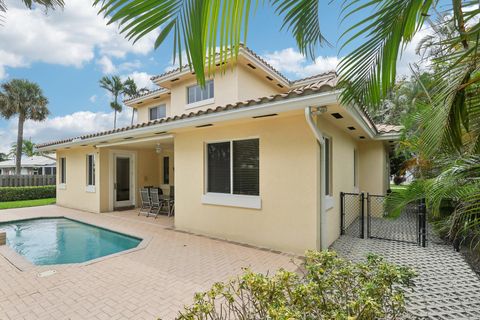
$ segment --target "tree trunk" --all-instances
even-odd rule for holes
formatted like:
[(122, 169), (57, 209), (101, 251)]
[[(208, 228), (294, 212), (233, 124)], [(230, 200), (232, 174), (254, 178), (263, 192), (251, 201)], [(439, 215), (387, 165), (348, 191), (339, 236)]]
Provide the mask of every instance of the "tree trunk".
[(116, 129), (116, 124), (117, 112), (115, 109), (114, 114), (114, 129)]
[(22, 155), (23, 137), (23, 133), (25, 117), (23, 113), (19, 113), (18, 124), (17, 140), (16, 153), (16, 174), (19, 175), (21, 174), (21, 161)]
[(132, 112), (131, 125), (133, 125), (134, 121), (135, 108), (132, 107)]

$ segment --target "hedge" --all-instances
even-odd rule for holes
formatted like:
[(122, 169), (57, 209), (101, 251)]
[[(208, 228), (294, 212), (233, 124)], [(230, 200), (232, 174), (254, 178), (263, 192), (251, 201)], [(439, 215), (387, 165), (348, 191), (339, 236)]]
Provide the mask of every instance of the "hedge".
[(52, 198), (56, 197), (56, 185), (51, 185), (47, 186), (22, 187), (0, 187), (0, 202), (9, 201), (32, 200), (37, 199)]

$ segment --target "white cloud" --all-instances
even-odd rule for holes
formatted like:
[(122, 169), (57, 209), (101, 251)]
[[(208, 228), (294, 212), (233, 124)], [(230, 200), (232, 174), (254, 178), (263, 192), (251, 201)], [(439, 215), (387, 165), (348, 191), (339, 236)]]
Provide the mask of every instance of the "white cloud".
[(97, 99), (97, 95), (92, 95), (89, 99), (89, 100), (91, 103), (95, 103)]
[(134, 72), (132, 73), (121, 76), (121, 79), (124, 81), (129, 77), (133, 79), (137, 85), (138, 89), (145, 88), (146, 88), (150, 90), (157, 88), (157, 86), (149, 79), (153, 76), (145, 72)]
[(422, 69), (428, 68), (430, 65), (430, 61), (426, 59), (422, 59), (422, 57), (416, 53), (417, 48), (421, 40), (427, 36), (432, 34), (434, 32), (429, 27), (425, 27), (416, 33), (412, 40), (404, 49), (402, 53), (400, 58), (397, 63), (397, 76), (407, 76), (412, 74), (409, 66), (415, 64), (419, 66)]
[[(74, 137), (95, 132), (109, 130), (113, 128), (114, 113), (84, 111), (80, 111), (64, 116), (50, 117), (46, 120), (42, 122), (25, 121), (24, 135), (25, 139), (32, 139), (33, 142), (40, 143)], [(12, 143), (16, 141), (17, 127), (17, 119), (10, 119), (5, 129), (0, 132), (0, 138), (2, 142), (0, 146), (0, 152), (4, 152), (9, 150)], [(121, 127), (129, 125), (131, 120), (131, 114), (130, 110), (125, 110), (117, 115), (117, 127)]]
[(319, 56), (313, 61), (307, 59), (297, 50), (293, 48), (287, 48), (285, 49), (264, 54), (264, 59), (276, 69), (281, 72), (284, 73), (293, 78), (301, 78), (329, 71), (335, 70), (340, 59), (335, 56)]
[(100, 66), (102, 73), (107, 74), (112, 74), (116, 72), (117, 70), (116, 66), (115, 66), (110, 58), (106, 56), (102, 56), (101, 58), (97, 60), (97, 64)]
[(94, 59), (96, 50), (103, 56), (118, 58), (124, 58), (129, 53), (145, 55), (153, 50), (153, 45), (156, 35), (151, 33), (133, 45), (124, 38), (118, 31), (117, 24), (106, 25), (107, 20), (97, 14), (98, 7), (92, 7), (91, 1), (79, 0), (67, 0), (64, 10), (51, 11), (46, 14), (42, 8), (36, 8), (32, 10), (28, 10), (17, 1), (13, 0), (7, 0), (8, 11), (0, 31), (0, 76), (5, 77), (4, 67), (12, 67), (27, 66), (34, 62), (41, 62), (69, 66), (80, 67)]

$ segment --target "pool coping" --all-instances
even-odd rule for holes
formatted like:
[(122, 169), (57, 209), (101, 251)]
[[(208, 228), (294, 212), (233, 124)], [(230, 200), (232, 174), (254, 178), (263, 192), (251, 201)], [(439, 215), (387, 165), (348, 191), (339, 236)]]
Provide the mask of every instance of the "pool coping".
[(107, 227), (93, 223), (77, 217), (73, 218), (66, 215), (53, 215), (43, 216), (44, 215), (32, 217), (14, 219), (6, 221), (1, 221), (0, 224), (5, 224), (38, 219), (59, 219), (63, 218), (117, 233), (141, 240), (139, 244), (134, 248), (103, 256), (98, 258), (83, 262), (77, 263), (42, 265), (35, 265), (9, 246), (7, 244), (0, 246), (0, 255), (4, 257), (7, 261), (17, 269), (22, 272), (26, 271), (62, 268), (74, 266), (86, 266), (94, 264), (113, 258), (145, 249), (150, 243), (153, 237), (153, 236), (133, 234), (130, 232), (121, 231), (114, 227)]

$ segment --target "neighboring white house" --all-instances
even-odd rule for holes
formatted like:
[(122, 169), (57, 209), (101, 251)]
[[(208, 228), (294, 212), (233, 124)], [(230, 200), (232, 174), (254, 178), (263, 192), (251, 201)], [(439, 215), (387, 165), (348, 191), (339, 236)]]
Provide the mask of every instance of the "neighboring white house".
[[(21, 175), (56, 175), (56, 156), (57, 155), (53, 154), (48, 156), (44, 156), (22, 157), (21, 168)], [(11, 159), (4, 161), (0, 161), (0, 175), (15, 175), (15, 159)]]

